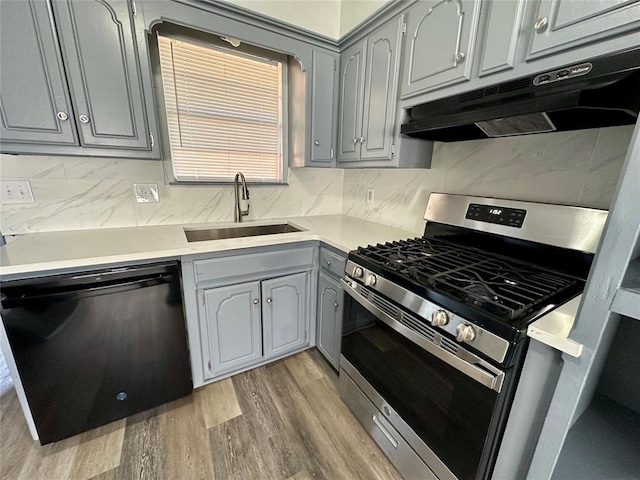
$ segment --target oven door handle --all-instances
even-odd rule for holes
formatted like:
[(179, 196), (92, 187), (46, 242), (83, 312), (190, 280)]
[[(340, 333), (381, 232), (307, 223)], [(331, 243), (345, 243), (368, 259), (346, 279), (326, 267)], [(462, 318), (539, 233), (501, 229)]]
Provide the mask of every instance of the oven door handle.
[(366, 299), (349, 283), (343, 279), (340, 279), (344, 290), (363, 307), (391, 328), (428, 352), (487, 388), (500, 392), (504, 381), (505, 373), (465, 350), (466, 357), (475, 361), (472, 363), (446, 350), (425, 337), (417, 333), (377, 307)]

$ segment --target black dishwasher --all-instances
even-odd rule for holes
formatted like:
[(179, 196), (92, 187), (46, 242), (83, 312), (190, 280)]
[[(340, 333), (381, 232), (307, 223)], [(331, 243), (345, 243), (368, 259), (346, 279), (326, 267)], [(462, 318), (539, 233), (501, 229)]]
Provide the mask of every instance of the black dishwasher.
[(1, 284), (2, 319), (40, 439), (41, 444), (57, 441), (179, 398), (193, 392), (181, 292), (179, 262), (164, 263), (5, 282)]

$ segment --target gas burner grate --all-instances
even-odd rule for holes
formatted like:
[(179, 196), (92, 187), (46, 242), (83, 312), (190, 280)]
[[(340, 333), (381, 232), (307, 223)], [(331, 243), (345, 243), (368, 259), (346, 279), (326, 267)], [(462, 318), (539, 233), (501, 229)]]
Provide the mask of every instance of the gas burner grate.
[(502, 318), (513, 320), (535, 308), (543, 307), (548, 299), (560, 292), (572, 287), (579, 282), (575, 278), (510, 259), (506, 259), (484, 252), (451, 244), (440, 240), (422, 237), (408, 240), (392, 242), (358, 249), (359, 254), (380, 265), (412, 280), (423, 286)]

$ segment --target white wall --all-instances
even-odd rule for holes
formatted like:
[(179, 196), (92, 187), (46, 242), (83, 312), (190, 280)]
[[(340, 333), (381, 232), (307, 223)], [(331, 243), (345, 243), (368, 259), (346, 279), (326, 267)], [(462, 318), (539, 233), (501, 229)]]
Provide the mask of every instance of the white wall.
[(335, 39), (340, 37), (340, 0), (225, 0), (254, 11), (326, 36)]
[(237, 5), (326, 36), (336, 40), (342, 36), (365, 19), (391, 0), (225, 0)]
[(389, 0), (342, 0), (341, 5), (340, 22), (340, 26), (339, 30), (340, 36), (344, 35), (380, 8), (391, 1)]
[[(608, 128), (451, 143), (436, 143), (431, 170), (386, 170), (380, 169), (344, 170), (343, 213), (353, 216), (421, 233), (424, 228), (423, 214), (430, 192), (444, 192), (515, 199), (609, 209), (634, 126)], [(375, 201), (373, 205), (365, 203), (367, 188), (375, 188)]]

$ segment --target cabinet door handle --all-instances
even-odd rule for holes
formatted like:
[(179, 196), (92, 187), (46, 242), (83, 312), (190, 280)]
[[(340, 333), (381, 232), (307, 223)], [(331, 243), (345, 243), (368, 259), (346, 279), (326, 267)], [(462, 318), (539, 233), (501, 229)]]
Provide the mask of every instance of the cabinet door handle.
[(358, 141), (358, 139), (356, 138), (355, 139), (354, 137), (353, 142), (355, 145)]
[(57, 113), (57, 118), (64, 121), (68, 119), (68, 116), (66, 112), (61, 111)]
[(267, 298), (266, 301), (268, 304), (272, 303), (272, 299), (271, 298)]
[(359, 140), (359, 141), (361, 144), (364, 143), (365, 139), (364, 137), (360, 137)]
[(331, 266), (331, 261), (327, 261), (326, 264), (327, 262), (327, 266)]
[(334, 308), (336, 309), (340, 306), (339, 305), (336, 301), (334, 304)]
[(537, 33), (541, 33), (545, 30), (548, 25), (548, 18), (546, 17), (541, 17), (535, 22), (534, 27), (534, 28)]
[(314, 144), (317, 146), (321, 145), (320, 144), (319, 140), (315, 140)]
[(80, 122), (85, 124), (89, 123), (89, 117), (86, 115), (80, 115), (79, 118)]
[(259, 302), (259, 298), (258, 300), (257, 298), (253, 300), (253, 304), (257, 305)]
[(457, 52), (455, 59), (457, 64), (463, 63), (464, 59), (465, 59), (465, 55), (463, 52), (459, 52), (458, 54)]

